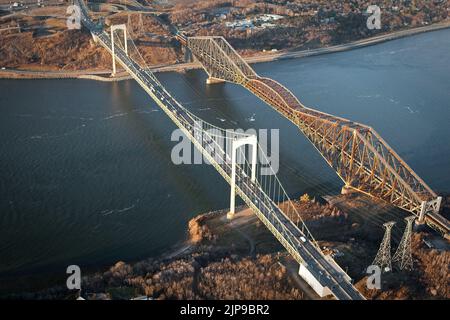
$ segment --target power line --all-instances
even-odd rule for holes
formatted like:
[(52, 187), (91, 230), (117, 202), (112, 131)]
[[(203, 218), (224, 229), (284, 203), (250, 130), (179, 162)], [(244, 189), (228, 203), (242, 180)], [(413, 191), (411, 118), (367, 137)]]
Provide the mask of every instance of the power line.
[(414, 216), (410, 216), (404, 219), (407, 223), (406, 227), (399, 245), (393, 257), (392, 261), (397, 263), (401, 270), (407, 270), (411, 271), (413, 268), (413, 263), (411, 246), (412, 226), (414, 221), (416, 217)]

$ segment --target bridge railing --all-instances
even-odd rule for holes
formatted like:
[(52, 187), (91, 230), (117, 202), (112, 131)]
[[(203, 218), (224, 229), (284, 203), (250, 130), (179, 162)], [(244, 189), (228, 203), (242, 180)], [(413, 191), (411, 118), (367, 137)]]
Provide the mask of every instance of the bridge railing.
[(205, 37), (187, 38), (187, 45), (198, 59), (209, 76), (242, 85), (256, 95), (298, 126), (343, 181), (347, 187), (380, 199), (416, 215), (421, 221), (434, 220), (433, 226), (440, 225), (441, 231), (449, 236), (448, 220), (442, 224), (439, 212), (439, 206), (433, 205), (440, 201), (436, 194), (406, 163), (382, 138), (375, 130), (367, 126), (306, 107), (285, 87), (272, 79), (260, 77), (256, 74), (223, 37)]
[[(211, 140), (206, 148), (212, 153), (209, 155), (214, 157), (216, 162), (225, 170), (229, 170), (231, 161), (231, 146), (233, 140), (247, 136), (249, 135), (232, 130), (227, 130), (209, 123), (194, 115), (175, 100), (171, 96), (153, 74), (145, 63), (137, 48), (132, 40), (127, 41), (128, 55), (125, 54), (125, 46), (119, 35), (114, 36), (117, 53), (122, 60), (130, 59), (129, 65), (135, 63), (140, 69), (136, 71), (146, 74), (157, 86), (159, 91), (164, 92), (166, 106), (172, 107), (176, 106), (178, 117), (182, 113), (187, 116), (180, 121), (193, 135), (199, 143), (204, 141), (202, 139), (206, 133)], [(273, 210), (275, 205), (284, 216), (298, 228), (303, 236), (316, 244), (315, 239), (298, 211), (295, 201), (292, 201), (272, 167), (269, 160), (264, 150), (259, 143), (258, 148), (259, 160), (257, 164), (257, 179), (254, 183), (267, 196), (262, 198), (267, 206)], [(245, 149), (239, 149), (237, 157), (237, 172), (240, 178), (238, 181), (242, 181), (251, 175), (251, 164), (248, 158), (245, 154)], [(103, 44), (111, 50), (111, 37), (104, 31), (99, 37)], [(140, 59), (144, 62), (138, 63), (133, 60), (133, 54), (134, 50), (137, 61)], [(140, 79), (142, 82), (146, 79)]]

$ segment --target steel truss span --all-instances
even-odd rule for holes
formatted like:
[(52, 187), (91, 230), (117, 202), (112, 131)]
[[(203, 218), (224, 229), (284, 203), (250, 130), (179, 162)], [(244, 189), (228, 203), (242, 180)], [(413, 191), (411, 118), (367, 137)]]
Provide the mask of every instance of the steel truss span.
[(388, 202), (415, 215), (420, 222), (425, 222), (448, 237), (450, 228), (449, 221), (439, 214), (441, 199), (401, 158), (382, 138), (373, 128), (362, 124), (328, 114), (306, 107), (286, 88), (275, 80), (258, 76), (254, 70), (243, 60), (223, 37), (186, 37), (179, 33), (176, 38), (183, 44), (187, 46), (211, 78), (241, 85), (263, 100), (296, 125), (310, 141), (343, 181), (347, 187)]

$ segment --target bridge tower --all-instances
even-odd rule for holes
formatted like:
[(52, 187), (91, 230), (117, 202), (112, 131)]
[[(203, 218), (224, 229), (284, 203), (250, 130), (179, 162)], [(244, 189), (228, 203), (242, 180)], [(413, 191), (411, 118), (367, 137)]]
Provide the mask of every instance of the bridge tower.
[(256, 173), (257, 151), (258, 153), (257, 144), (257, 135), (253, 135), (238, 139), (235, 138), (232, 142), (232, 148), (231, 146), (232, 152), (232, 168), (231, 181), (230, 186), (231, 184), (230, 201), (230, 210), (227, 215), (227, 218), (231, 220), (234, 216), (235, 212), (236, 183), (236, 159), (237, 151), (241, 146), (250, 145), (251, 147), (251, 180), (253, 183), (256, 179)]
[(125, 52), (128, 56), (127, 43), (127, 29), (125, 24), (121, 24), (119, 25), (112, 25), (111, 28), (111, 33), (112, 53), (112, 57), (113, 63), (112, 61), (113, 69), (112, 76), (115, 76), (116, 72), (115, 53), (114, 30), (121, 30), (123, 31), (124, 41), (124, 46)]
[(397, 262), (401, 270), (413, 270), (413, 263), (411, 246), (412, 226), (414, 221), (416, 217), (414, 216), (411, 216), (404, 219), (407, 223), (405, 230), (399, 245), (392, 259), (393, 262)]
[(391, 234), (392, 228), (395, 224), (395, 222), (391, 221), (383, 224), (385, 228), (385, 233), (382, 242), (375, 258), (372, 265), (376, 265), (380, 267), (382, 271), (386, 271), (387, 272), (392, 270), (391, 255)]

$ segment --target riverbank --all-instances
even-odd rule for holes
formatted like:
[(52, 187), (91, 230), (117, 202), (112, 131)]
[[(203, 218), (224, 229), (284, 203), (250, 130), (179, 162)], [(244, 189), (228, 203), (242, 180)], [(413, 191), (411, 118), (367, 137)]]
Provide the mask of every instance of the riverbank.
[[(281, 246), (251, 210), (244, 206), (237, 209), (236, 217), (231, 221), (226, 218), (227, 209), (201, 214), (190, 220), (187, 230), (187, 239), (160, 256), (129, 263), (120, 261), (104, 271), (91, 274), (83, 278), (81, 295), (87, 299), (130, 299), (138, 297), (152, 299), (320, 299), (310, 287), (298, 275), (298, 264)], [(409, 299), (450, 298), (449, 288), (443, 284), (447, 275), (445, 269), (450, 261), (450, 252), (447, 244), (434, 241), (433, 235), (426, 231), (416, 232), (412, 240), (414, 263), (414, 272), (396, 271), (382, 277), (382, 290), (367, 290), (364, 268), (371, 263), (383, 234), (381, 226), (383, 220), (404, 218), (391, 213), (392, 208), (381, 202), (375, 202), (362, 194), (327, 196), (328, 202), (303, 197), (294, 203), (325, 254), (331, 255), (355, 281), (356, 287), (369, 299)], [(77, 297), (78, 292), (68, 292), (62, 286), (19, 296), (34, 299), (72, 299)], [(400, 236), (395, 231), (392, 237), (396, 240)]]
[[(134, 262), (126, 262), (120, 261), (102, 272), (90, 273), (82, 279), (82, 295), (88, 299), (127, 299), (144, 295), (154, 299), (318, 299), (318, 297), (298, 275), (295, 261), (287, 254), (269, 231), (247, 207), (237, 207), (235, 218), (231, 221), (226, 218), (227, 210), (221, 210), (200, 214), (188, 222), (186, 240), (167, 250), (163, 255)], [(309, 212), (304, 218), (312, 223), (313, 230), (320, 225), (329, 236), (336, 233), (336, 227), (345, 225), (345, 215), (326, 204), (321, 204), (311, 201), (296, 203)], [(12, 297), (34, 299), (69, 299), (77, 296), (62, 287), (54, 287), (35, 293), (25, 293)]]
[(118, 72), (115, 77), (111, 77), (111, 71), (105, 70), (100, 70), (66, 71), (45, 71), (23, 70), (12, 70), (8, 69), (6, 70), (0, 70), (0, 79), (86, 79), (107, 82), (111, 82), (129, 79), (132, 79), (125, 71)]
[[(287, 50), (281, 50), (277, 52), (269, 52), (247, 57), (244, 57), (245, 61), (250, 64), (268, 62), (285, 59), (292, 59), (333, 53), (351, 50), (378, 44), (423, 33), (441, 30), (450, 28), (450, 19), (437, 23), (431, 25), (384, 34), (344, 44), (310, 50), (297, 50), (293, 49)], [(66, 78), (79, 79), (88, 79), (92, 80), (110, 82), (130, 79), (130, 76), (124, 71), (120, 72), (114, 77), (110, 76), (112, 70), (93, 70), (71, 71), (22, 70), (12, 69), (0, 70), (0, 79), (60, 79)], [(196, 62), (191, 63), (163, 64), (150, 66), (153, 72), (182, 72), (188, 70), (201, 68), (200, 64)]]

